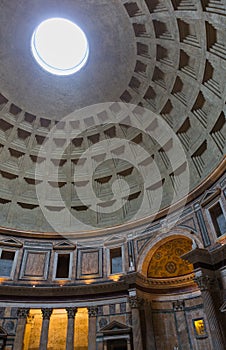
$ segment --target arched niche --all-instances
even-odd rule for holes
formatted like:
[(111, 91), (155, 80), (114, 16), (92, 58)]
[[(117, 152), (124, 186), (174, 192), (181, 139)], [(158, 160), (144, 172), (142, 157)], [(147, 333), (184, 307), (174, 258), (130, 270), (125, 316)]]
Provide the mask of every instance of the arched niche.
[(182, 258), (183, 255), (192, 250), (193, 241), (191, 238), (180, 234), (171, 235), (160, 240), (149, 249), (143, 260), (142, 269), (142, 273), (150, 282), (153, 288), (162, 289), (167, 291), (168, 288), (173, 288), (174, 290), (194, 287), (194, 268), (192, 264)]
[(180, 277), (189, 274), (193, 272), (193, 265), (186, 261), (181, 258), (182, 255), (188, 252), (192, 249), (192, 242), (189, 238), (185, 237), (176, 237), (176, 238), (172, 236), (172, 239), (170, 240), (163, 241), (161, 245), (153, 248), (153, 253), (151, 258), (148, 264), (147, 273), (147, 278), (169, 278)]
[(143, 247), (139, 254), (139, 255), (137, 263), (137, 271), (139, 272), (146, 277), (147, 277), (147, 271), (149, 263), (155, 251), (163, 244), (174, 239), (187, 238), (191, 243), (191, 247), (194, 241), (198, 248), (203, 248), (203, 244), (200, 240), (191, 230), (187, 229), (180, 229), (176, 228), (172, 231), (164, 232), (158, 232), (152, 239), (148, 240), (147, 241), (147, 242)]

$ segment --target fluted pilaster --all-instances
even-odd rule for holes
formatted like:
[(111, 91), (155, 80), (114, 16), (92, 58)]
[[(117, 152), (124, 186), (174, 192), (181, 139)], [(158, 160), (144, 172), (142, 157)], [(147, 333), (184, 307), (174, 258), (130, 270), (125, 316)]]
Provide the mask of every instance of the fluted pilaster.
[(98, 308), (94, 306), (90, 306), (89, 308), (88, 306), (89, 323), (88, 338), (88, 350), (96, 350), (96, 319), (98, 311)]
[(212, 295), (211, 296), (211, 291), (214, 286), (215, 281), (213, 279), (206, 275), (195, 276), (195, 281), (198, 285), (201, 291), (203, 300), (204, 309), (207, 316), (208, 321), (211, 334), (212, 342), (213, 349), (223, 350), (226, 348), (226, 344), (224, 344), (224, 338), (221, 332), (221, 328), (220, 324), (219, 319)]
[(132, 318), (133, 336), (133, 342), (135, 347), (140, 350), (143, 350), (143, 346), (141, 330), (140, 313), (139, 309), (143, 304), (143, 299), (136, 295), (134, 296), (130, 296), (129, 299), (129, 303), (131, 310), (132, 314)]
[(74, 350), (74, 332), (75, 316), (77, 312), (77, 308), (75, 307), (68, 307), (70, 308), (66, 308), (67, 313), (68, 317), (67, 333), (66, 346), (66, 350)]
[(47, 350), (48, 338), (49, 326), (50, 318), (52, 314), (53, 309), (49, 308), (45, 308), (41, 309), (42, 313), (42, 317), (43, 319), (41, 333), (40, 339), (40, 343), (39, 350)]
[(25, 330), (27, 318), (29, 313), (29, 309), (27, 308), (19, 308), (17, 311), (18, 322), (17, 325), (16, 334), (14, 342), (14, 350), (22, 350)]

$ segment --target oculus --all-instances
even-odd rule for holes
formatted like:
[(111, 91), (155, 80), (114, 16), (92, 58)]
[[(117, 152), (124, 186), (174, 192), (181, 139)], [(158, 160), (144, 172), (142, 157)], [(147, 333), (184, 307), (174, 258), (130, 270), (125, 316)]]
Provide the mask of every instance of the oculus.
[(42, 68), (52, 74), (63, 76), (73, 74), (77, 72), (86, 64), (89, 54), (89, 45), (85, 34), (79, 26), (67, 19), (61, 18), (50, 18), (40, 23), (34, 31), (31, 40), (31, 50), (35, 59)]

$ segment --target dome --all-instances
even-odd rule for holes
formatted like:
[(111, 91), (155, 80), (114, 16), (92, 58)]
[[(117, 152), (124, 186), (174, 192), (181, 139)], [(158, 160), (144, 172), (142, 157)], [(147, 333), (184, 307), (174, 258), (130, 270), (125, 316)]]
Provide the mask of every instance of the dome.
[[(225, 151), (225, 102), (226, 98), (225, 81), (225, 25), (212, 15), (212, 7), (207, 7), (200, 2), (168, 1), (111, 1), (103, 6), (101, 0), (91, 2), (66, 0), (61, 5), (56, 1), (40, 1), (36, 4), (23, 0), (18, 0), (9, 5), (1, 4), (0, 30), (2, 35), (0, 65), (1, 80), (0, 85), (0, 190), (0, 226), (10, 229), (39, 232), (56, 232), (65, 234), (87, 232), (105, 232), (108, 228), (149, 222), (174, 210), (178, 206), (182, 207), (196, 189), (203, 185), (222, 161)], [(89, 57), (84, 67), (71, 76), (59, 76), (51, 74), (40, 67), (32, 56), (30, 43), (35, 28), (46, 19), (62, 17), (78, 25), (84, 32), (89, 43)]]
[[(13, 0), (0, 0), (0, 274), (0, 348), (22, 350), (40, 349), (45, 350), (101, 350), (196, 350), (225, 350), (226, 282), (226, 186), (225, 173), (226, 105), (226, 0)], [(59, 29), (57, 21), (67, 26)], [(81, 35), (78, 42), (76, 32)]]

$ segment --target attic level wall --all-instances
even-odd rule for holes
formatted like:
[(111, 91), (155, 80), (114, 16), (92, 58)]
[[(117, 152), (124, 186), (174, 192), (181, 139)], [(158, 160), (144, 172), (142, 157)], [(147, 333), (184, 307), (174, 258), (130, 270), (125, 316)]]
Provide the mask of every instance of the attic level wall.
[[(212, 350), (210, 340), (211, 336), (211, 332), (208, 326), (205, 314), (204, 315), (202, 298), (200, 296), (183, 299), (178, 295), (178, 299), (170, 297), (168, 301), (160, 300), (155, 300), (151, 302), (156, 349), (160, 350), (167, 349), (172, 349), (177, 346), (180, 349), (188, 350), (193, 349), (203, 349)], [(206, 329), (206, 333), (201, 337), (196, 333), (195, 322), (198, 319), (203, 319)]]
[[(81, 245), (77, 239), (68, 240), (63, 238), (55, 240), (23, 238), (19, 236), (0, 235), (0, 275), (1, 284), (19, 284), (24, 286), (39, 285), (65, 285), (116, 280), (129, 273), (136, 271), (144, 273), (148, 259), (146, 259), (152, 248), (163, 240), (179, 236), (184, 236), (192, 240), (194, 244), (200, 248), (211, 250), (225, 242), (225, 236), (226, 228), (225, 224), (226, 202), (226, 181), (224, 176), (204, 193), (186, 206), (180, 216), (175, 212), (168, 216), (166, 220), (162, 219), (151, 223), (145, 227), (138, 228), (134, 231), (128, 232), (120, 232), (114, 235), (87, 242), (84, 240)], [(113, 250), (117, 248), (118, 255), (119, 253), (115, 276), (110, 269), (114, 258)], [(60, 261), (65, 261), (67, 268), (59, 273), (59, 267)], [(167, 224), (177, 219), (174, 227), (167, 229)], [(215, 229), (217, 221), (221, 229), (220, 233)]]

